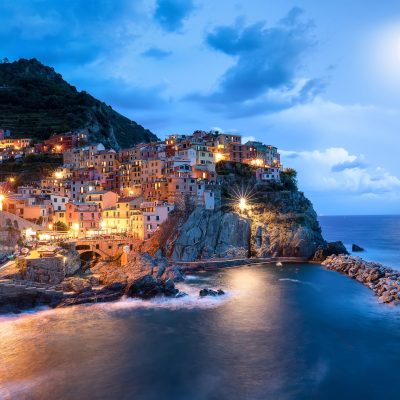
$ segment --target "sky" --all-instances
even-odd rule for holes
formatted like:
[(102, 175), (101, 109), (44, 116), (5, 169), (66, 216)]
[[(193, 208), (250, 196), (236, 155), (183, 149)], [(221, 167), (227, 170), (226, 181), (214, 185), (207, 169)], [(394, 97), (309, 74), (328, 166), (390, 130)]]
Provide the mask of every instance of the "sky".
[(313, 202), (316, 210), (320, 215), (349, 214), (400, 214), (400, 208), (400, 32), (400, 2), (393, 0), (337, 0), (333, 1), (305, 0), (292, 1), (282, 0), (217, 0), (0, 0), (0, 59), (35, 58), (55, 68), (68, 82), (104, 101), (120, 112), (153, 131), (161, 138), (173, 133), (189, 134), (198, 129), (237, 132), (245, 137), (277, 146), (281, 151), (283, 164), (298, 171), (299, 186)]

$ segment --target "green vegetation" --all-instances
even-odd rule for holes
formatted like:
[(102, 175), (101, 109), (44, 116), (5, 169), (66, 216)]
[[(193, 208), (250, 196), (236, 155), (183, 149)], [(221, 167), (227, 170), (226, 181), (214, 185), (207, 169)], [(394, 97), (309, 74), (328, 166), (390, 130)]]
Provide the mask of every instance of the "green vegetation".
[(281, 183), (284, 189), (291, 191), (296, 191), (298, 190), (297, 181), (297, 171), (291, 168), (288, 168), (280, 173)]
[(218, 175), (224, 176), (231, 175), (239, 179), (249, 179), (254, 177), (254, 167), (250, 166), (250, 165), (237, 162), (229, 161), (221, 161), (216, 164), (216, 171)]
[(38, 181), (51, 175), (56, 168), (62, 165), (62, 155), (58, 154), (30, 154), (21, 159), (17, 160), (11, 159), (4, 162), (0, 165), (0, 181), (9, 181), (10, 178), (13, 178), (12, 185), (16, 187), (20, 185), (28, 185), (35, 181)]
[(89, 132), (89, 141), (100, 142), (109, 147), (128, 147), (137, 143), (157, 140), (156, 136), (148, 130), (118, 113), (104, 103), (96, 99), (84, 91), (79, 92), (75, 87), (69, 84), (52, 68), (43, 65), (35, 59), (28, 60), (22, 59), (11, 63), (4, 60), (0, 64), (0, 128), (9, 129), (14, 136), (29, 137), (42, 141), (54, 133), (59, 133), (86, 128)]
[(60, 221), (59, 221), (54, 224), (54, 230), (57, 231), (67, 231), (69, 230), (68, 226), (64, 223)]

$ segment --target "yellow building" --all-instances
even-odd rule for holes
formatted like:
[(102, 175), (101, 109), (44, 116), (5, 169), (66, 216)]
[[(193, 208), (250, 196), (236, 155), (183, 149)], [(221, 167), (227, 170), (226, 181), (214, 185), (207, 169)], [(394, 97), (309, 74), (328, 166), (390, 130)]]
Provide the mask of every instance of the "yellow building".
[(122, 201), (117, 203), (115, 207), (111, 207), (102, 211), (102, 219), (101, 226), (102, 230), (109, 234), (114, 233), (123, 233), (128, 234), (136, 238), (143, 240), (144, 234), (143, 215), (142, 211), (134, 208), (130, 201)]

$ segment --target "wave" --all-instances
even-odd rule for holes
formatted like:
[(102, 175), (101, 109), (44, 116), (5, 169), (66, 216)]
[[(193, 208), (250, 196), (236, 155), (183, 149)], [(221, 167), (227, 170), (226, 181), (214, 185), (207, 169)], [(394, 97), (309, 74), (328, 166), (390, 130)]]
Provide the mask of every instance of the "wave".
[(204, 277), (197, 275), (185, 275), (185, 281), (191, 282), (194, 281), (194, 282), (201, 281), (209, 281), (210, 279), (210, 277)]
[(196, 308), (205, 309), (219, 307), (231, 298), (231, 294), (227, 293), (219, 296), (212, 296), (200, 297), (199, 292), (200, 288), (184, 284), (176, 284), (177, 288), (181, 291), (186, 293), (187, 295), (179, 298), (157, 297), (153, 299), (147, 300), (123, 297), (121, 300), (109, 303), (104, 303), (96, 305), (106, 310), (115, 310), (139, 308), (158, 309), (168, 309), (172, 310), (181, 309), (192, 309)]
[(12, 312), (0, 315), (0, 323), (3, 322), (9, 321), (14, 319), (18, 319), (24, 317), (34, 315), (38, 313), (42, 313), (46, 311), (50, 311), (54, 309), (47, 306), (39, 306), (34, 308), (27, 310), (22, 311), (18, 313), (12, 313)]
[(298, 280), (299, 279), (287, 278), (279, 278), (279, 281), (286, 281), (295, 283), (299, 283), (299, 284), (311, 286), (313, 288), (317, 290), (319, 290), (319, 288), (314, 284), (310, 282)]

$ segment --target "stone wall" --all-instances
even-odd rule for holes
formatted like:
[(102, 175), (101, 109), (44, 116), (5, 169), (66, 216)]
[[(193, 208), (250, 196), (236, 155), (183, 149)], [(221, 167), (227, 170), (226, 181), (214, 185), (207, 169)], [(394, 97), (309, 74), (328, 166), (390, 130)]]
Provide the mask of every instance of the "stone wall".
[(65, 271), (63, 258), (60, 256), (53, 257), (47, 257), (31, 259), (27, 258), (22, 258), (17, 260), (17, 266), (24, 280), (35, 282), (53, 284), (59, 284), (65, 277)]

